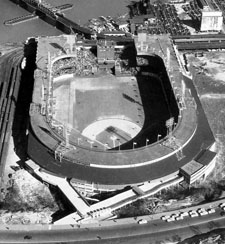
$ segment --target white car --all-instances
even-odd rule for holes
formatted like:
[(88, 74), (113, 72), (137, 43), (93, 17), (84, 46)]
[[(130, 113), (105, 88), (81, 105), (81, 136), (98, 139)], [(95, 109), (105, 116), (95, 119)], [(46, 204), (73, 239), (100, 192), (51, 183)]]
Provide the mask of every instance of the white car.
[(175, 218), (179, 216), (179, 214), (172, 214), (171, 217)]
[(178, 222), (178, 220), (183, 220), (184, 219), (183, 216), (179, 216), (175, 218)]
[(192, 217), (198, 217), (199, 216), (198, 213), (193, 211), (190, 215), (190, 217), (194, 218)]
[(175, 221), (175, 218), (169, 218), (165, 221), (170, 222)]
[(219, 206), (221, 208), (225, 207), (225, 203), (220, 203)]
[(147, 224), (147, 220), (143, 219), (142, 219), (138, 221), (138, 224)]
[(180, 216), (186, 217), (184, 216), (189, 216), (188, 212), (181, 212)]
[(200, 208), (196, 211), (199, 213), (206, 211), (204, 208)]
[(196, 210), (191, 210), (187, 213), (189, 213), (189, 215), (193, 213), (196, 213)]
[(162, 220), (166, 220), (170, 218), (170, 216), (162, 216), (161, 218)]
[(215, 209), (211, 208), (207, 210), (209, 214), (215, 213), (216, 212)]
[(202, 211), (199, 213), (202, 217), (204, 215), (208, 215), (208, 212), (206, 211)]

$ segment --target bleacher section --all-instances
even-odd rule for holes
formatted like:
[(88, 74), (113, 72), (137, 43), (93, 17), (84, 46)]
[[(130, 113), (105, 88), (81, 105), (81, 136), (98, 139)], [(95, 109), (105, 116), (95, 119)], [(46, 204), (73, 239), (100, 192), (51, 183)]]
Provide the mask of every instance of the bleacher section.
[(92, 72), (94, 67), (97, 67), (96, 58), (90, 51), (86, 50), (77, 50), (76, 52), (76, 56), (74, 57), (68, 57), (60, 59), (59, 59), (53, 63), (52, 70), (53, 77), (57, 77), (66, 74), (72, 74), (76, 76), (81, 76), (90, 75)]

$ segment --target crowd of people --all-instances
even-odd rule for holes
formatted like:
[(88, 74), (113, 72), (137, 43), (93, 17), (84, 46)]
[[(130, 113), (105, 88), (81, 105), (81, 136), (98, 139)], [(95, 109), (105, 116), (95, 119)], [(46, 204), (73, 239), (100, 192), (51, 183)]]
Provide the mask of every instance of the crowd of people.
[(57, 60), (53, 65), (52, 70), (53, 77), (62, 76), (60, 75), (69, 74), (73, 74), (76, 76), (83, 76), (92, 74), (93, 68), (97, 66), (96, 58), (94, 54), (87, 50), (79, 49), (81, 50), (77, 50), (76, 54), (77, 55), (73, 57), (69, 57)]

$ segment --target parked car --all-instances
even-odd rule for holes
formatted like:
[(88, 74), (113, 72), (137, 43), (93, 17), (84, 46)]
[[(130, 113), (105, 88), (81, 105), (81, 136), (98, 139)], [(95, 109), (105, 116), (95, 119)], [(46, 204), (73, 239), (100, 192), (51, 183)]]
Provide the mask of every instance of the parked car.
[(175, 218), (178, 222), (178, 220), (183, 220), (183, 216), (179, 216)]
[(162, 216), (161, 218), (162, 220), (166, 220), (170, 218), (170, 216)]
[(220, 203), (219, 206), (221, 208), (223, 208), (225, 205), (225, 203)]
[(189, 216), (188, 212), (182, 212), (181, 211), (180, 216), (186, 217), (184, 216)]
[(169, 218), (165, 221), (170, 222), (175, 221), (175, 218)]
[(198, 211), (193, 210), (189, 211), (190, 218), (191, 217), (196, 217), (200, 215), (196, 212)]
[(147, 220), (146, 219), (142, 219), (138, 221), (138, 224), (147, 224)]
[(208, 215), (208, 212), (205, 210), (206, 211), (202, 211), (198, 214), (200, 214), (200, 216)]
[(215, 213), (216, 212), (214, 208), (211, 208), (207, 210), (209, 214)]

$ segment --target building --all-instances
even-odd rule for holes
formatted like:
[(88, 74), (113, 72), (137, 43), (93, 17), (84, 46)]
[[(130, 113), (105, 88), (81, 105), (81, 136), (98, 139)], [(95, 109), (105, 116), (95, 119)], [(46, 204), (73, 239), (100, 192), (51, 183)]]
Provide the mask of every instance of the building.
[(210, 173), (212, 169), (210, 168), (214, 168), (215, 164), (215, 157), (216, 153), (209, 150), (204, 150), (201, 155), (194, 160), (192, 160), (188, 163), (180, 168), (180, 175), (182, 175), (187, 183), (190, 184), (194, 183), (195, 181), (200, 179), (204, 180), (206, 176)]
[(223, 22), (223, 18), (222, 11), (218, 11), (212, 10), (212, 9), (208, 7), (204, 7), (202, 11), (201, 25), (200, 30), (202, 32), (207, 32), (214, 31), (218, 32), (222, 31)]
[(222, 30), (223, 20), (223, 14), (216, 2), (213, 0), (197, 0), (197, 3), (200, 9), (202, 9), (201, 23), (200, 30), (202, 32), (219, 32)]
[(99, 41), (97, 45), (97, 53), (98, 63), (100, 64), (106, 62), (114, 62), (115, 58), (115, 51), (114, 42), (112, 41), (101, 40), (103, 41)]
[(128, 22), (125, 20), (121, 20), (117, 22), (119, 30), (123, 31), (127, 31), (128, 29)]

